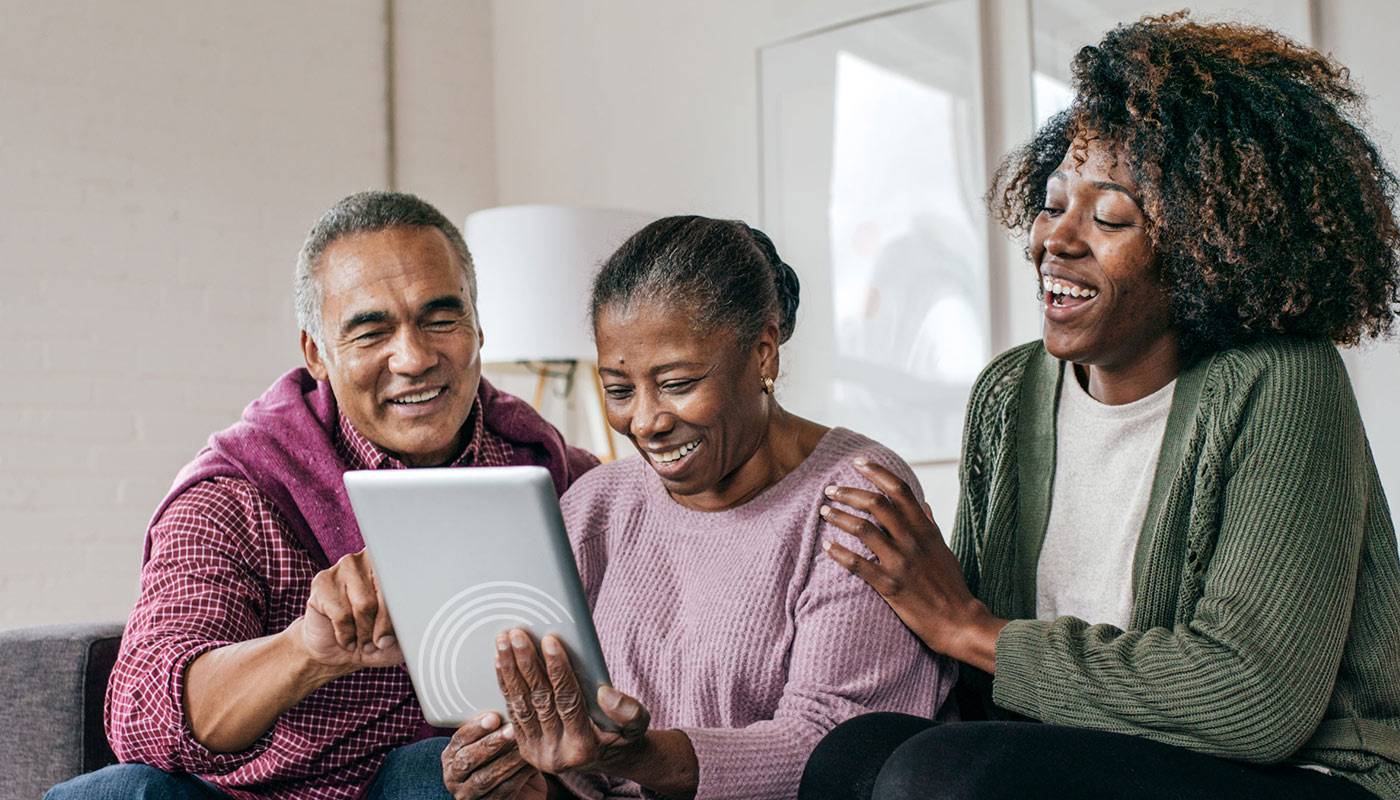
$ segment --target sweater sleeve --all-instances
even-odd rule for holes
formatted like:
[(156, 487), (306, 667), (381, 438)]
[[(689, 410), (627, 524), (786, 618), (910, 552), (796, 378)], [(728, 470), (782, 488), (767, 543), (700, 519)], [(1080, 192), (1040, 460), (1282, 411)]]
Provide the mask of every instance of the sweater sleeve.
[(195, 485), (172, 503), (153, 527), (151, 557), (142, 569), (140, 597), (127, 624), (106, 696), (106, 726), (112, 748), (121, 761), (143, 763), (167, 771), (214, 775), (228, 773), (257, 757), (266, 748), (268, 736), (241, 753), (214, 753), (196, 741), (182, 706), (187, 666), (208, 650), (263, 635), (260, 612), (265, 593), (248, 566), (253, 555), (245, 547), (248, 526), (242, 494), (226, 480)]
[[(795, 798), (805, 761), (821, 737), (842, 721), (870, 711), (893, 711), (931, 717), (946, 696), (957, 669), (924, 648), (874, 590), (825, 555), (817, 545), (806, 586), (799, 596), (787, 681), (773, 717), (738, 729), (683, 728), (694, 748), (700, 768), (696, 800), (727, 798)], [(855, 538), (821, 520), (815, 536), (832, 539), (870, 558), (871, 554)], [(918, 485), (905, 464), (875, 454), (871, 457), (893, 468), (918, 490)], [(863, 477), (849, 469), (831, 479), (844, 485), (870, 487)]]
[(1011, 621), (998, 638), (994, 698), (999, 706), (1048, 722), (1132, 734), (1205, 753), (1259, 763), (1281, 762), (1307, 741), (1325, 713), (1348, 632), (1362, 539), (1368, 457), (1358, 411), (1338, 355), (1328, 347), (1324, 354), (1292, 360), (1258, 375), (1244, 400), (1233, 444), (1222, 454), (1219, 526), (1214, 553), (1190, 554), (1205, 561), (1202, 592), (1191, 619), (1174, 627), (1125, 632), (1071, 618)]

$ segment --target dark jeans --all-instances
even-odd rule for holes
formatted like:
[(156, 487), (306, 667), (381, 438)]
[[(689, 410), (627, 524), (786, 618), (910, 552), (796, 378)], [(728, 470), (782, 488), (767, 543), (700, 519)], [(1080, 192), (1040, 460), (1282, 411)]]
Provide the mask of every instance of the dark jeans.
[[(56, 786), (45, 795), (45, 800), (222, 800), (228, 796), (198, 778), (185, 774), (171, 774), (142, 764), (119, 764), (80, 776)], [(404, 746), (390, 752), (365, 800), (451, 800), (442, 781), (440, 755), (449, 740), (444, 736)]]
[(861, 716), (839, 725), (820, 742), (805, 767), (799, 800), (865, 800), (907, 800), (935, 798), (966, 800), (1098, 799), (1171, 800), (1194, 798), (1293, 800), (1378, 800), (1374, 795), (1346, 779), (1290, 765), (1252, 765), (1201, 754), (1137, 737), (1030, 722), (971, 722), (942, 724), (903, 714), (880, 713)]

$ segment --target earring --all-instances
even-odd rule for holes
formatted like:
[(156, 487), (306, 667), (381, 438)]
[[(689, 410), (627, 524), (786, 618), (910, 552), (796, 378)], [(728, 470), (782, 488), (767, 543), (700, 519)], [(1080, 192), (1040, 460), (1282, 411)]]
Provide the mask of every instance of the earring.
[(762, 379), (762, 389), (765, 394), (773, 395), (775, 391), (775, 387), (774, 378), (765, 375)]

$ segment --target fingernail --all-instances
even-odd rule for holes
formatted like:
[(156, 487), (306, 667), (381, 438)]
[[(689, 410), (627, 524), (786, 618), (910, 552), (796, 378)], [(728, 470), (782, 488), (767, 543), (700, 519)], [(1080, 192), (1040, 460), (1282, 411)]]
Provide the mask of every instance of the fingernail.
[(829, 516), (831, 510), (829, 506), (824, 505), (819, 508), (819, 514), (824, 518)]
[(828, 497), (835, 497), (838, 488), (834, 485), (829, 485), (824, 488), (824, 494)]
[(493, 730), (500, 724), (500, 717), (494, 712), (487, 712), (478, 718), (478, 723), (484, 730)]
[(616, 709), (620, 703), (622, 698), (621, 693), (609, 685), (602, 685), (599, 690), (600, 705), (610, 709)]
[(377, 644), (380, 649), (387, 649), (393, 645), (395, 641), (395, 637), (391, 635), (386, 635), (381, 637), (377, 640)]
[(507, 740), (513, 739), (515, 734), (513, 725), (507, 725), (501, 730), (500, 737)]
[(375, 652), (376, 648), (375, 644), (372, 642), (366, 642), (360, 648), (362, 652), (367, 653), (371, 653)]
[(542, 647), (545, 653), (552, 655), (557, 655), (560, 651), (559, 643), (556, 637), (551, 635), (545, 637), (542, 641)]
[(823, 538), (821, 545), (823, 551), (829, 551), (832, 545), (831, 541)]
[(869, 462), (867, 458), (863, 457), (857, 457), (853, 462), (855, 466), (863, 468), (868, 466)]
[(509, 644), (507, 638), (503, 635), (498, 635), (496, 642), (498, 651), (503, 652), (509, 650)]
[(518, 630), (512, 630), (510, 633), (510, 640), (512, 645), (517, 648), (525, 648), (528, 644), (528, 639), (522, 631)]

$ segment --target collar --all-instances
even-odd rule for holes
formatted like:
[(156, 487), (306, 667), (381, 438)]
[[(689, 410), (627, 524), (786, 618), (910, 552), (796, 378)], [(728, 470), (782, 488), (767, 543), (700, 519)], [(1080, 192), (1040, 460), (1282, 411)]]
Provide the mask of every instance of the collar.
[[(359, 432), (342, 411), (338, 411), (336, 445), (349, 469), (371, 470), (390, 469), (407, 469), (408, 465), (380, 448)], [(478, 460), (484, 435), (484, 415), (481, 411), (481, 402), (479, 396), (474, 401), (463, 429), (467, 434), (462, 451), (446, 465), (456, 467), (474, 465)]]

